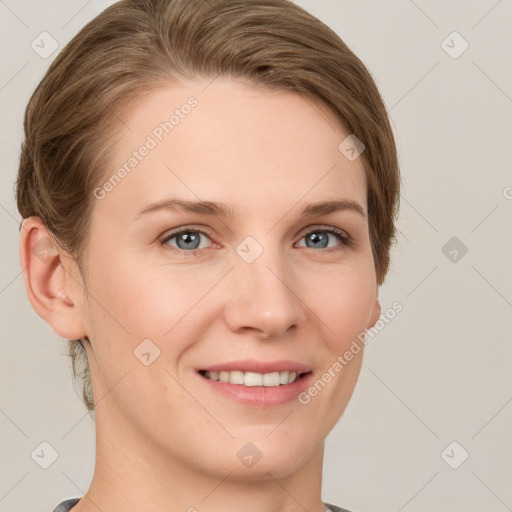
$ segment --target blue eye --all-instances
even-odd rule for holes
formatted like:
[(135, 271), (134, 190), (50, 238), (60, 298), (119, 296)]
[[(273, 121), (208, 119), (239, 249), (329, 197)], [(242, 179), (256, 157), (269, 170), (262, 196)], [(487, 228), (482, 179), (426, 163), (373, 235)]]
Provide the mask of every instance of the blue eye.
[[(345, 232), (336, 228), (328, 227), (330, 228), (316, 228), (303, 235), (300, 240), (306, 239), (306, 243), (305, 247), (312, 249), (341, 249), (344, 247), (352, 245), (352, 238)], [(210, 236), (204, 231), (197, 229), (188, 228), (173, 232), (164, 238), (161, 242), (162, 245), (169, 245), (181, 252), (194, 254), (194, 251), (199, 251), (208, 248), (208, 244), (202, 244), (202, 237), (211, 241)], [(328, 244), (333, 237), (342, 243), (331, 245)], [(171, 244), (172, 239), (176, 241)], [(304, 247), (304, 245), (299, 246)]]
[(198, 230), (193, 230), (184, 230), (171, 234), (162, 241), (163, 244), (165, 244), (171, 240), (176, 238), (176, 246), (172, 246), (182, 251), (191, 251), (201, 249), (205, 247), (200, 247), (201, 241), (201, 236), (209, 238), (207, 234), (202, 231)]
[[(317, 228), (307, 233), (303, 236), (301, 240), (306, 238), (306, 247), (311, 248), (318, 248), (322, 249), (331, 248), (332, 246), (328, 247), (329, 241), (330, 236), (333, 236), (342, 242), (341, 246), (348, 246), (351, 244), (351, 240), (349, 236), (344, 232), (340, 230), (333, 228), (329, 228), (321, 229)], [(307, 242), (312, 243), (308, 246)]]

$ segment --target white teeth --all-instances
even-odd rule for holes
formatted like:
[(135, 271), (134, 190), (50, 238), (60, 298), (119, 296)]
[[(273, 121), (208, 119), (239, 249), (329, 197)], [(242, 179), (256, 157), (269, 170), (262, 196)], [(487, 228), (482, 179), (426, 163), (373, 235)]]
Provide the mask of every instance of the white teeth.
[(280, 384), (288, 384), (289, 371), (282, 371), (284, 372), (280, 372)]
[(262, 386), (263, 382), (263, 375), (259, 373), (249, 372), (245, 372), (244, 378), (244, 382), (245, 386)]
[(253, 372), (231, 371), (206, 371), (204, 376), (212, 380), (239, 385), (244, 385), (249, 387), (256, 386), (275, 387), (292, 383), (297, 379), (298, 374), (294, 371), (289, 371), (273, 372), (264, 374)]
[(275, 386), (279, 386), (280, 384), (280, 376), (279, 372), (274, 372), (272, 373), (264, 374), (262, 379), (264, 387), (265, 386), (269, 386), (267, 387)]
[(232, 384), (244, 384), (244, 373), (240, 371), (231, 371), (233, 372), (229, 372), (229, 382)]

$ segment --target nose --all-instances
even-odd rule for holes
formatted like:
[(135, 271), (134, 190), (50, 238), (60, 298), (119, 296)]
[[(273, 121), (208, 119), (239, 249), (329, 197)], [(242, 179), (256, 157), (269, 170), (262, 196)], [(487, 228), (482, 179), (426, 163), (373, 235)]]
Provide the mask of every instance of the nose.
[(235, 257), (234, 269), (230, 273), (226, 290), (225, 319), (228, 326), (232, 331), (237, 333), (252, 332), (265, 339), (273, 339), (281, 337), (301, 325), (304, 317), (304, 305), (300, 298), (300, 292), (298, 280), (293, 277), (292, 269), (284, 260), (284, 255), (277, 250), (265, 249), (262, 254), (253, 263), (248, 263), (238, 256)]

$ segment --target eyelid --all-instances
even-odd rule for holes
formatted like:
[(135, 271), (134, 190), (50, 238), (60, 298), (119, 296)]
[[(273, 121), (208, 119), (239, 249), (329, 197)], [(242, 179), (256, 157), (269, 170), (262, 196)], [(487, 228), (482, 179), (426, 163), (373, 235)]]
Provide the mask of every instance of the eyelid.
[(317, 225), (312, 225), (308, 226), (299, 232), (298, 236), (304, 236), (311, 232), (316, 231), (333, 231), (347, 238), (350, 238), (350, 235), (343, 229), (330, 225), (323, 225), (319, 224)]
[(212, 239), (212, 230), (205, 226), (199, 225), (186, 225), (184, 226), (178, 227), (164, 233), (159, 239), (160, 242), (163, 243), (167, 241), (171, 238), (181, 233), (189, 231), (202, 233)]

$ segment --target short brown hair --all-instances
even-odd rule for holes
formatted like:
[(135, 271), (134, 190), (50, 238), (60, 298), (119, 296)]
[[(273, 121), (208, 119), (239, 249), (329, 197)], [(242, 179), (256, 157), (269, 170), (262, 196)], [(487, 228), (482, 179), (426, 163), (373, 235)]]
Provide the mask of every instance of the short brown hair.
[[(247, 79), (252, 82), (309, 96), (325, 105), (336, 117), (347, 134), (353, 134), (365, 144), (365, 151), (361, 155), (367, 179), (369, 229), (378, 285), (382, 284), (388, 271), (391, 245), (396, 237), (395, 220), (398, 213), (400, 180), (396, 147), (385, 106), (372, 77), (362, 62), (333, 31), (315, 17), (289, 0), (121, 0), (105, 10), (89, 23), (70, 41), (53, 62), (28, 103), (24, 119), (25, 139), (22, 145), (16, 189), (17, 205), (22, 217), (39, 216), (61, 247), (74, 257), (82, 272), (83, 266), (82, 255), (88, 239), (91, 214), (94, 202), (92, 191), (102, 180), (106, 170), (106, 156), (114, 139), (106, 134), (119, 133), (123, 128), (120, 114), (138, 97), (150, 89), (187, 79), (227, 76)], [(95, 409), (86, 353), (81, 340), (70, 340), (69, 353), (72, 359), (74, 376), (81, 375), (83, 381), (83, 399), (88, 411)]]

